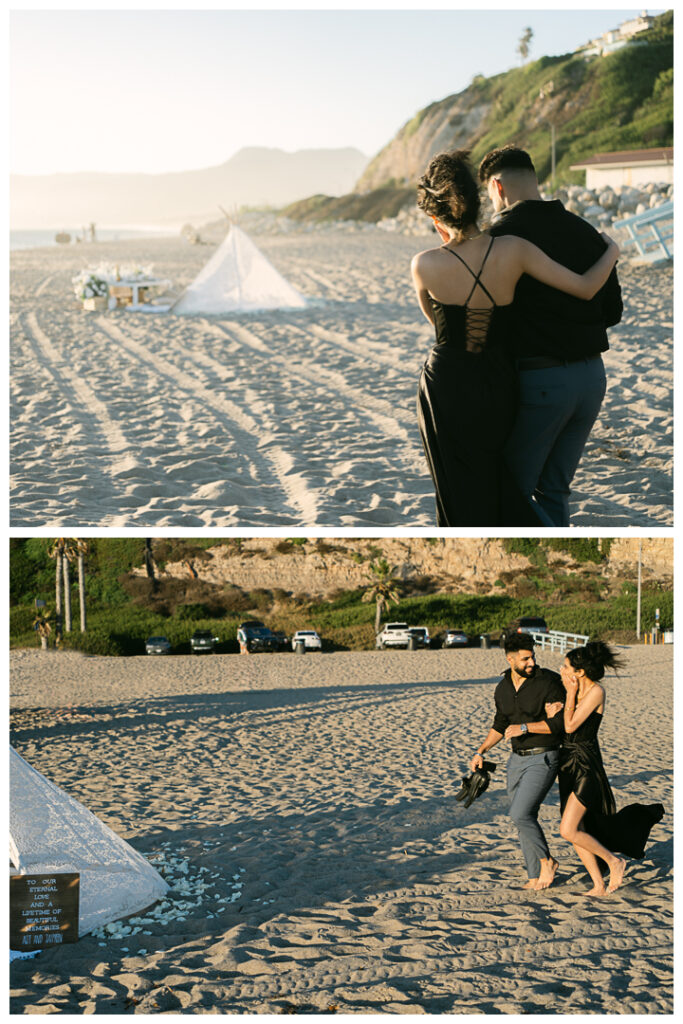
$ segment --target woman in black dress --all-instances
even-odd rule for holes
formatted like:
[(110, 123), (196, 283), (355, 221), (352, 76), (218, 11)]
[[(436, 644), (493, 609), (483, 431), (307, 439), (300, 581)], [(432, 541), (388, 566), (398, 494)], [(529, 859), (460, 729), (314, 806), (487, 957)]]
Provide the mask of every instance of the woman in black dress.
[[(564, 710), (565, 740), (560, 752), (559, 783), (562, 816), (560, 826), (560, 835), (571, 842), (593, 881), (593, 888), (586, 893), (592, 897), (614, 891), (621, 885), (627, 861), (616, 855), (620, 853), (641, 860), (652, 827), (665, 814), (662, 804), (647, 805), (631, 804), (617, 813), (614, 797), (604, 769), (597, 736), (605, 708), (605, 691), (597, 681), (603, 679), (606, 667), (617, 668), (622, 663), (605, 643), (595, 642), (568, 652), (560, 673), (567, 696)], [(599, 859), (607, 864), (610, 872), (609, 884), (606, 890)]]
[(584, 275), (576, 274), (547, 257), (540, 249), (523, 239), (508, 235), (494, 239), (477, 227), (480, 204), (479, 188), (470, 168), (466, 150), (438, 155), (431, 162), (418, 187), (418, 206), (431, 216), (444, 245), (415, 255), (411, 269), (420, 307), (436, 331), (436, 343), (423, 368), (418, 391), (418, 417), (422, 439), (436, 493), (438, 526), (542, 526), (530, 503), (522, 495), (505, 467), (502, 451), (513, 426), (518, 404), (517, 374), (505, 340), (510, 332), (510, 310), (517, 282), (523, 272), (579, 298), (591, 298), (606, 281), (619, 255), (618, 246), (604, 234), (607, 251)]

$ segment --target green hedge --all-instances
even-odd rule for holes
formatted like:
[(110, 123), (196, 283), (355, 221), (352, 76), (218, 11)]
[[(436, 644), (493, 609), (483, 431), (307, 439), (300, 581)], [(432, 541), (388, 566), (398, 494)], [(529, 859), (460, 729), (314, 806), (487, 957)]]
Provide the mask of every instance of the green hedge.
[[(502, 595), (490, 596), (441, 594), (403, 598), (397, 606), (389, 607), (385, 620), (405, 621), (410, 625), (426, 625), (433, 636), (450, 628), (460, 628), (472, 636), (488, 633), (496, 634), (514, 618), (524, 615), (545, 616), (550, 628), (605, 638), (618, 634), (621, 640), (635, 639), (636, 594), (634, 585), (628, 583), (618, 596), (586, 602), (567, 599), (553, 606), (540, 598), (514, 598)], [(143, 655), (145, 640), (152, 635), (165, 635), (176, 653), (190, 653), (189, 640), (195, 629), (208, 629), (220, 638), (220, 652), (237, 652), (236, 632), (239, 622), (246, 616), (217, 618), (203, 617), (162, 616), (134, 606), (94, 611), (89, 618), (88, 632), (81, 634), (77, 626), (71, 634), (64, 634), (63, 646), (93, 654)], [(272, 628), (291, 634), (296, 628), (315, 628), (322, 634), (327, 649), (368, 649), (374, 647), (374, 604), (361, 602), (361, 591), (354, 591), (327, 602), (317, 602), (298, 607), (294, 605), (264, 617)], [(642, 629), (647, 632), (655, 623), (655, 608), (660, 608), (662, 630), (673, 627), (673, 592), (645, 588), (642, 595)], [(11, 642), (13, 646), (39, 646), (39, 638), (32, 628), (34, 609), (24, 606), (10, 610)]]

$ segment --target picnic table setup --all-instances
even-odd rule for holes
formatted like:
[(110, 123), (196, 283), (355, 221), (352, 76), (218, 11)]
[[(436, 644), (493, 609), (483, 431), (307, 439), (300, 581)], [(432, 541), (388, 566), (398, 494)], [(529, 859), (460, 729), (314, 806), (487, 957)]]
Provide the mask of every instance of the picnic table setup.
[(102, 311), (122, 308), (132, 311), (149, 311), (162, 312), (169, 308), (170, 302), (164, 305), (152, 301), (171, 288), (171, 281), (154, 275), (152, 266), (124, 266), (104, 264), (92, 269), (86, 269), (72, 279), (75, 293), (85, 311)]

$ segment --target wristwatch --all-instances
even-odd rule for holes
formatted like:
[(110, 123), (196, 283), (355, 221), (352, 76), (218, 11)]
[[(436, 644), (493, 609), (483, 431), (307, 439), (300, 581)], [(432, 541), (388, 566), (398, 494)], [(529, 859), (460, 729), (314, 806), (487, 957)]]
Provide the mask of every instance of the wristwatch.
[(528, 726), (525, 722), (520, 724), (521, 734), (524, 735), (528, 734)]

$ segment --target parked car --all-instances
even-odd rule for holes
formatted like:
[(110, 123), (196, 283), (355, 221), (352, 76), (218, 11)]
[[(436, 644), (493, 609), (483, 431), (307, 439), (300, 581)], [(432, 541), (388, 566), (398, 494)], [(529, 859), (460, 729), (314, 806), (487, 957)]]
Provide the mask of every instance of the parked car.
[(465, 632), (459, 629), (447, 629), (443, 642), (443, 647), (446, 648), (467, 646), (469, 642), (469, 637)]
[(297, 640), (304, 640), (304, 645), (306, 650), (313, 650), (322, 651), (322, 642), (318, 633), (313, 630), (297, 630), (293, 636), (291, 642), (291, 649), (296, 651), (296, 644)]
[(249, 652), (277, 651), (280, 647), (280, 641), (272, 630), (259, 620), (247, 620), (238, 626), (237, 637), (238, 642), (244, 645)]
[(501, 632), (500, 644), (502, 647), (507, 637), (517, 633), (548, 633), (549, 631), (545, 618), (528, 616), (518, 618), (514, 620)]
[(419, 646), (423, 648), (429, 648), (431, 643), (429, 633), (427, 627), (410, 627), (408, 631), (410, 636), (415, 637)]
[(190, 639), (191, 653), (213, 653), (215, 649), (215, 645), (219, 642), (219, 638), (214, 636), (212, 632), (208, 630), (196, 630)]
[(158, 636), (154, 637), (151, 637), (146, 641), (145, 648), (147, 655), (157, 655), (170, 654), (171, 649), (171, 645), (168, 639), (162, 636)]
[(407, 647), (409, 642), (409, 626), (405, 623), (396, 622), (385, 624), (381, 632), (376, 635), (376, 649), (384, 649), (388, 647)]

